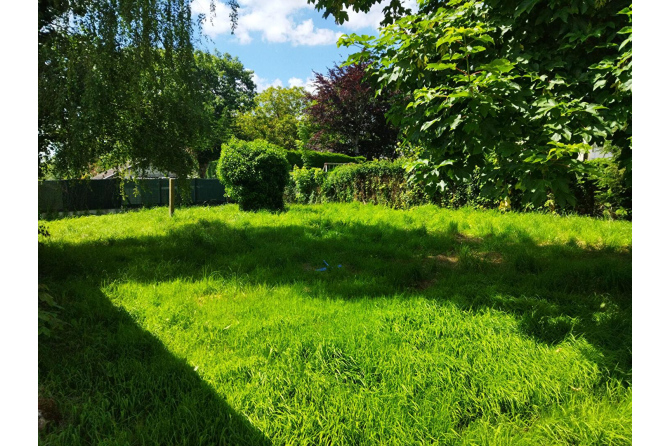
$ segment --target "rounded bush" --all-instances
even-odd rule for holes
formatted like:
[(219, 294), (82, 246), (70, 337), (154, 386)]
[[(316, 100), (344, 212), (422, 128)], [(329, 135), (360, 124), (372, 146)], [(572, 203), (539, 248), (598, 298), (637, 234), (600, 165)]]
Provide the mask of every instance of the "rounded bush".
[(221, 155), (217, 167), (217, 177), (225, 186), (228, 196), (239, 204), (241, 210), (249, 211), (265, 209), (275, 211), (284, 209), (283, 193), (289, 179), (289, 165), (282, 149), (264, 140), (257, 140), (250, 142), (233, 139), (222, 145)]

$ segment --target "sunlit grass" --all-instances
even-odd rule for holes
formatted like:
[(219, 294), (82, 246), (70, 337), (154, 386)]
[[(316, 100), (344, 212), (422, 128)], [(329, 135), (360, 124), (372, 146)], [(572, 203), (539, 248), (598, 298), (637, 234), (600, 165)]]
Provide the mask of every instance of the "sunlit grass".
[(56, 402), (64, 419), (44, 436), (52, 444), (263, 444), (629, 444), (631, 440), (631, 224), (586, 218), (471, 210), (446, 210), (431, 206), (402, 211), (357, 204), (293, 206), (283, 214), (241, 213), (235, 206), (180, 209), (171, 220), (164, 209), (50, 221), (51, 237), (40, 245), (40, 281), (48, 284), (63, 308), (60, 315), (69, 325), (54, 338), (40, 340), (40, 394)]

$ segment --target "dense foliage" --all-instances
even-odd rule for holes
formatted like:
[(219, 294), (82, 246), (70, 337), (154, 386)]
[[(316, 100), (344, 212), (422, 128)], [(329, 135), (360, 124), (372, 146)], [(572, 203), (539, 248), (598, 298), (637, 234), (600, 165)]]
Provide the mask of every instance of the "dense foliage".
[[(418, 12), (398, 19), (383, 29), (378, 37), (350, 35), (339, 40), (344, 45), (361, 45), (362, 51), (350, 57), (350, 63), (370, 62), (369, 77), (380, 89), (389, 88), (411, 95), (409, 105), (395, 107), (386, 115), (402, 129), (407, 152), (414, 154), (413, 179), (425, 183), (430, 191), (444, 188), (449, 180), (467, 182), (478, 168), (484, 183), (483, 190), (487, 195), (501, 197), (505, 203), (515, 196), (525, 202), (541, 205), (550, 198), (559, 205), (577, 205), (573, 191), (579, 176), (584, 173), (584, 164), (577, 160), (577, 154), (595, 144), (601, 146), (609, 141), (622, 149), (619, 161), (626, 177), (631, 178), (632, 15), (629, 1), (497, 0), (472, 1), (454, 0), (446, 2), (428, 0), (420, 2)], [(339, 1), (319, 1), (320, 5), (333, 13), (344, 4)], [(354, 2), (365, 10), (375, 1)]]
[(306, 204), (313, 204), (322, 202), (322, 187), (326, 177), (326, 173), (322, 169), (318, 168), (300, 167), (295, 166), (290, 173), (290, 177), (289, 182), (285, 191), (285, 196), (286, 200), (293, 203)]
[(195, 58), (200, 87), (204, 96), (204, 103), (206, 124), (206, 131), (196, 149), (199, 172), (201, 178), (206, 177), (206, 171), (208, 163), (219, 158), (221, 145), (233, 136), (233, 122), (235, 114), (249, 109), (253, 105), (255, 85), (252, 80), (252, 72), (244, 68), (239, 59), (228, 54), (213, 54), (196, 51)]
[(578, 205), (583, 209), (579, 209), (582, 213), (620, 219), (632, 219), (632, 203), (630, 186), (626, 177), (626, 169), (613, 159), (609, 158), (600, 158), (586, 161), (587, 173), (582, 179), (577, 194), (578, 198)]
[(326, 177), (323, 188), (323, 193), (328, 201), (343, 202), (357, 201), (368, 204), (377, 204), (389, 206), (395, 208), (406, 208), (424, 201), (422, 192), (417, 188), (409, 186), (402, 163), (385, 161), (374, 161), (363, 164), (342, 166), (334, 170)]
[(294, 203), (357, 202), (386, 205), (395, 208), (405, 208), (426, 204), (434, 204), (452, 209), (466, 206), (478, 208), (559, 213), (575, 213), (592, 216), (600, 216), (611, 219), (632, 219), (632, 204), (629, 199), (630, 193), (622, 170), (613, 158), (600, 158), (585, 162), (585, 173), (576, 180), (570, 192), (576, 197), (576, 206), (560, 207), (550, 197), (543, 205), (535, 206), (522, 200), (518, 194), (502, 205), (482, 191), (485, 184), (479, 168), (475, 169), (468, 183), (449, 181), (445, 188), (433, 194), (427, 194), (420, 184), (411, 181), (411, 175), (404, 167), (407, 160), (377, 161), (341, 166), (324, 174), (321, 169), (294, 167), (285, 195), (287, 200)]
[[(183, 176), (191, 172), (194, 163), (189, 148), (195, 147), (203, 134), (207, 132), (203, 102), (193, 55), (193, 38), (196, 33), (189, 0), (122, 0), (111, 2), (104, 0), (39, 0), (38, 43), (39, 142), (38, 155), (40, 172), (47, 161), (53, 164), (54, 170), (64, 177), (78, 177), (88, 172), (92, 164), (113, 167), (132, 161), (136, 169), (154, 168)], [(236, 0), (228, 0), (228, 4), (233, 7), (233, 23), (237, 6)]]
[(314, 93), (306, 95), (311, 104), (305, 111), (313, 133), (308, 143), (308, 147), (321, 151), (328, 151), (357, 156), (362, 155), (370, 160), (374, 158), (395, 158), (399, 130), (387, 122), (385, 115), (390, 110), (393, 97), (386, 89), (375, 95), (375, 89), (364, 79), (366, 64), (353, 64), (348, 66), (331, 68), (326, 75), (317, 73), (314, 82), (316, 89)]
[(389, 206), (395, 208), (408, 208), (415, 205), (426, 204), (429, 200), (418, 187), (408, 184), (405, 170), (401, 161), (373, 161), (362, 164), (353, 164), (340, 166), (326, 173), (316, 168), (294, 168), (286, 192), (286, 197), (288, 201), (300, 204), (334, 202), (352, 202), (356, 201), (368, 204), (376, 204)]
[(232, 138), (228, 143), (223, 145), (221, 151), (221, 156), (217, 164), (217, 176), (225, 186), (227, 195), (238, 203), (242, 210), (258, 210), (262, 209), (275, 210), (280, 210), (284, 209), (283, 193), (288, 181), (289, 173), (289, 166), (282, 149), (266, 141), (258, 140), (248, 142)]
[(239, 115), (236, 119), (236, 138), (250, 141), (258, 139), (263, 139), (289, 151), (298, 147), (298, 124), (306, 104), (305, 90), (301, 87), (284, 88), (280, 87), (271, 87), (256, 95), (254, 102), (254, 107), (250, 110)]

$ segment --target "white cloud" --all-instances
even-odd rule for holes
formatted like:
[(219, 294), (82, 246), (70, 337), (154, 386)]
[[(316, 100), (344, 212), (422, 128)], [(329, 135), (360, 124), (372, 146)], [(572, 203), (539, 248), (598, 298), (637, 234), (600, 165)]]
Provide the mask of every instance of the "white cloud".
[[(343, 24), (343, 27), (353, 31), (357, 31), (366, 28), (380, 29), (380, 23), (384, 18), (383, 10), (390, 2), (390, 0), (385, 0), (380, 3), (373, 5), (368, 13), (360, 12), (354, 12), (353, 8), (349, 7), (347, 9), (349, 20)], [(403, 5), (414, 11), (418, 11), (418, 6), (416, 0), (403, 0)]]
[(316, 89), (316, 86), (313, 79), (309, 78), (305, 80), (295, 77), (293, 77), (288, 80), (289, 87), (303, 87), (307, 92), (314, 93)]
[(354, 12), (351, 7), (347, 8), (349, 20), (343, 24), (344, 27), (354, 31), (369, 27), (376, 29), (379, 28), (380, 23), (384, 17), (382, 10), (390, 0), (386, 0), (384, 3), (373, 5), (369, 13), (358, 12)]
[(308, 19), (296, 27), (291, 37), (291, 42), (295, 45), (325, 45), (335, 43), (343, 33), (330, 30), (331, 29), (319, 28), (315, 29), (312, 19)]
[[(240, 6), (238, 10), (238, 26), (235, 32), (235, 38), (241, 43), (246, 44), (251, 43), (256, 35), (260, 35), (262, 41), (277, 43), (289, 42), (295, 46), (304, 45), (309, 46), (334, 44), (343, 33), (330, 28), (315, 28), (313, 19), (297, 20), (297, 15), (304, 11), (314, 11), (314, 5), (308, 4), (306, 0), (237, 0)], [(224, 34), (230, 34), (231, 30), (229, 14), (232, 10), (221, 0), (215, 0), (215, 17), (210, 13), (210, 0), (192, 0), (192, 13), (206, 15), (203, 24), (203, 32), (212, 38)], [(355, 31), (367, 28), (379, 29), (379, 23), (384, 19), (383, 8), (387, 6), (390, 0), (385, 0), (381, 3), (373, 5), (369, 13), (354, 12), (352, 8), (348, 8), (349, 19), (345, 24), (337, 28)], [(417, 0), (402, 0), (405, 5), (415, 12), (418, 8)]]
[(229, 7), (219, 1), (215, 2), (216, 7), (215, 16), (212, 15), (210, 9), (210, 0), (194, 0), (191, 5), (191, 9), (193, 16), (201, 14), (205, 16), (204, 20), (202, 21), (203, 31), (207, 36), (214, 37), (221, 34), (231, 33), (231, 29), (229, 15), (231, 11)]
[[(313, 21), (309, 19), (298, 22), (295, 17), (300, 10), (307, 9), (313, 10), (313, 5), (307, 4), (306, 0), (239, 0), (238, 21), (238, 26), (235, 32), (235, 37), (240, 43), (247, 44), (253, 41), (256, 34), (260, 34), (262, 40), (267, 42), (280, 43), (289, 42), (295, 46), (304, 45), (309, 46), (334, 44), (343, 33), (326, 28), (315, 28)], [(216, 12), (214, 17), (210, 14), (210, 0), (193, 0), (192, 5), (193, 14), (204, 14), (205, 18), (202, 24), (204, 33), (213, 38), (231, 31), (229, 14), (231, 9), (219, 0), (215, 0)]]
[[(257, 92), (261, 92), (271, 87), (282, 87), (283, 85), (282, 81), (277, 78), (270, 82), (265, 78), (260, 78), (256, 73), (252, 73), (252, 81), (256, 84), (257, 88)], [(289, 82), (290, 84), (290, 79)]]
[[(256, 84), (257, 88), (257, 92), (261, 92), (271, 87), (283, 87), (284, 83), (278, 78), (273, 79), (275, 80), (269, 81), (268, 79), (260, 77), (256, 73), (252, 73), (252, 81)], [(291, 77), (288, 81), (288, 87), (303, 87), (307, 91), (312, 93), (315, 91), (316, 87), (314, 83), (314, 79), (310, 78), (304, 80), (300, 78), (295, 77)]]

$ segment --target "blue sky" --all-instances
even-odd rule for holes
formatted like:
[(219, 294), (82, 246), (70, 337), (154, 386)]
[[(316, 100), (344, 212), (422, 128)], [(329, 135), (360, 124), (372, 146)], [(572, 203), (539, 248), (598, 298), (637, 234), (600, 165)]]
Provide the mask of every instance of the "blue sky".
[(313, 71), (324, 74), (327, 69), (345, 60), (349, 54), (355, 52), (354, 48), (337, 47), (336, 43), (339, 35), (351, 33), (375, 35), (380, 21), (383, 17), (381, 11), (386, 2), (377, 5), (367, 14), (350, 12), (350, 21), (342, 26), (337, 26), (332, 18), (323, 19), (322, 14), (304, 0), (237, 0), (240, 6), (238, 26), (234, 35), (230, 34), (229, 9), (222, 0), (215, 1), (216, 13), (213, 18), (210, 13), (210, 0), (194, 0), (191, 5), (194, 16), (201, 13), (206, 15), (203, 25), (203, 33), (212, 41), (203, 40), (201, 47), (211, 51), (216, 50), (238, 57), (246, 68), (254, 71), (254, 79), (260, 91), (270, 86), (303, 86), (309, 89)]

